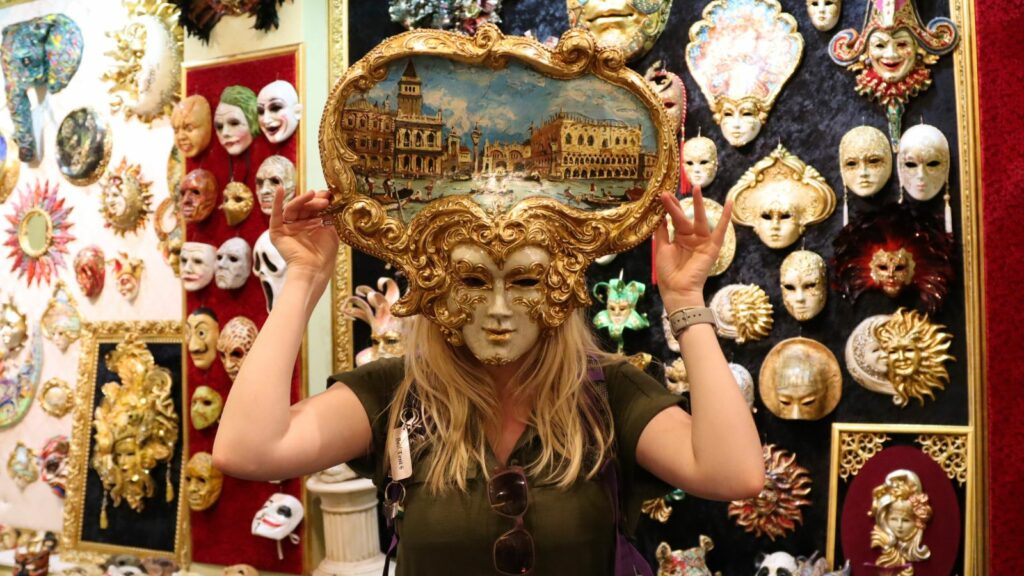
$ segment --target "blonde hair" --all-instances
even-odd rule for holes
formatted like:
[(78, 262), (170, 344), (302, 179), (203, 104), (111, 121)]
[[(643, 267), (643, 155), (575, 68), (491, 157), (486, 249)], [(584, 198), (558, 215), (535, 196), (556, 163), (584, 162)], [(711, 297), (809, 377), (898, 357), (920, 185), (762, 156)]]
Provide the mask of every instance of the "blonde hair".
[[(529, 399), (532, 403), (528, 424), (536, 429), (542, 448), (536, 460), (522, 464), (528, 475), (562, 488), (570, 486), (582, 475), (589, 479), (595, 475), (612, 446), (613, 434), (610, 411), (605, 398), (589, 390), (588, 368), (592, 364), (605, 365), (620, 357), (603, 351), (598, 345), (582, 310), (575, 310), (563, 324), (539, 340), (524, 356), (522, 367), (513, 378), (512, 400)], [(490, 472), (485, 463), (488, 430), (500, 430), (501, 418), (498, 399), (493, 382), (481, 363), (463, 346), (456, 347), (448, 343), (439, 326), (421, 316), (412, 317), (406, 336), (405, 373), (390, 407), (387, 446), (392, 445), (400, 414), (410, 394), (414, 394), (430, 422), (426, 427), (426, 441), (416, 446), (414, 457), (427, 450), (433, 455), (422, 464), (427, 466), (426, 485), (435, 494), (456, 488), (465, 492), (468, 468), (476, 464), (486, 477)], [(588, 450), (593, 450), (597, 457), (584, 462)]]

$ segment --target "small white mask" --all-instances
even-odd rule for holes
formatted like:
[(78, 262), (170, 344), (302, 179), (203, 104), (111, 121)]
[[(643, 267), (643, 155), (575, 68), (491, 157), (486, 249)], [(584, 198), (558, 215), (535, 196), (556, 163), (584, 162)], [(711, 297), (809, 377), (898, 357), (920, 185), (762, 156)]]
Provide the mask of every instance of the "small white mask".
[(848, 190), (861, 197), (869, 197), (879, 192), (890, 178), (892, 170), (892, 154), (888, 137), (878, 129), (870, 126), (858, 126), (846, 133), (841, 140), (839, 148), (839, 160), (841, 173), (844, 184)]
[(257, 111), (259, 115), (259, 124), (263, 133), (271, 143), (280, 143), (290, 138), (297, 128), (301, 117), (302, 107), (296, 90), (292, 84), (286, 81), (278, 80), (264, 86), (260, 91), (257, 98)]
[(214, 125), (219, 142), (231, 156), (238, 156), (247, 150), (253, 142), (253, 136), (247, 118), (242, 109), (236, 106), (222, 102), (217, 106), (214, 117)]
[(304, 511), (302, 504), (297, 498), (291, 495), (282, 493), (277, 493), (270, 496), (253, 518), (250, 532), (254, 535), (276, 540), (281, 540), (289, 536), (303, 519)]
[(515, 361), (535, 345), (541, 332), (541, 325), (530, 316), (531, 303), (543, 300), (543, 276), (550, 264), (550, 256), (546, 250), (535, 246), (526, 246), (510, 254), (500, 268), (481, 247), (462, 243), (452, 250), (451, 258), (457, 283), (450, 296), (449, 307), (455, 309), (460, 302), (470, 310), (471, 318), (462, 328), (463, 339), (474, 356), (483, 363), (501, 365)]
[(249, 277), (250, 271), (250, 262), (252, 258), (252, 251), (248, 243), (239, 237), (226, 240), (216, 251), (216, 263), (215, 282), (217, 287), (224, 290), (241, 288)]
[(827, 297), (826, 266), (823, 258), (814, 252), (803, 250), (791, 252), (782, 262), (780, 270), (780, 283), (784, 304), (788, 312), (799, 321), (810, 320), (819, 314), (825, 306)]
[(777, 249), (785, 248), (796, 242), (804, 232), (800, 210), (795, 198), (789, 194), (786, 183), (775, 183), (774, 187), (764, 193), (758, 211), (758, 216), (753, 225), (756, 234), (767, 246)]
[(281, 291), (285, 280), (286, 262), (271, 241), (269, 230), (262, 233), (253, 247), (253, 272), (259, 279), (266, 299), (267, 311), (269, 312)]
[(729, 144), (735, 147), (742, 147), (756, 138), (760, 131), (763, 123), (759, 114), (757, 104), (751, 100), (736, 102), (728, 100), (723, 100), (720, 114), (721, 118), (720, 126), (723, 135)]
[(813, 26), (820, 31), (827, 31), (832, 29), (838, 22), (840, 16), (842, 4), (842, 0), (807, 0), (806, 4), (808, 15)]
[(718, 166), (718, 159), (717, 146), (711, 139), (701, 136), (684, 141), (683, 150), (684, 171), (691, 185), (702, 189), (711, 184), (717, 174)]
[(901, 187), (913, 198), (920, 201), (926, 201), (934, 198), (948, 181), (950, 168), (950, 148), (946, 137), (934, 126), (918, 124), (905, 131), (901, 139), (898, 157), (898, 171)]
[(186, 291), (193, 292), (203, 289), (213, 280), (215, 271), (216, 249), (212, 245), (195, 242), (185, 242), (181, 248), (180, 263), (181, 277), (183, 285)]
[(284, 202), (286, 203), (294, 197), (296, 188), (295, 179), (295, 166), (290, 160), (282, 156), (274, 155), (264, 160), (257, 172), (256, 179), (257, 193), (261, 211), (266, 215), (270, 216), (276, 191), (279, 185), (284, 187)]

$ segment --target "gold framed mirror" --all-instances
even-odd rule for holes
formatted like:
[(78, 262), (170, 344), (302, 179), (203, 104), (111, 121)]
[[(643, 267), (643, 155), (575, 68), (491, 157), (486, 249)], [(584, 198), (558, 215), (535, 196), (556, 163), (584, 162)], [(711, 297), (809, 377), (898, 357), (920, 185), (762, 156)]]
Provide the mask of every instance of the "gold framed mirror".
[(32, 258), (39, 258), (49, 251), (53, 238), (53, 222), (48, 213), (40, 208), (32, 208), (25, 213), (18, 224), (18, 240), (21, 250), (28, 256)]

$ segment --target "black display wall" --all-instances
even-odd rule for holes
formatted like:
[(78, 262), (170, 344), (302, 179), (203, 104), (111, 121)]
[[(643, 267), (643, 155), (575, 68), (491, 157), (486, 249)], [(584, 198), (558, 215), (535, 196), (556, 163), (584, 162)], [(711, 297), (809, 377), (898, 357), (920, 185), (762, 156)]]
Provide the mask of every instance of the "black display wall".
[[(774, 327), (767, 340), (740, 345), (721, 339), (727, 359), (745, 366), (757, 378), (763, 358), (776, 343), (800, 335), (823, 342), (842, 363), (846, 338), (859, 322), (870, 315), (894, 312), (899, 305), (914, 306), (913, 296), (894, 301), (879, 293), (867, 293), (853, 306), (830, 289), (827, 308), (813, 320), (800, 324), (784, 310), (778, 281), (780, 263), (788, 253), (801, 247), (821, 254), (827, 262), (832, 256), (832, 242), (842, 227), (842, 187), (837, 156), (839, 140), (851, 128), (865, 123), (887, 132), (884, 110), (854, 93), (855, 75), (830, 61), (826, 45), (837, 30), (862, 26), (866, 2), (846, 0), (839, 25), (832, 32), (819, 32), (810, 25), (803, 0), (782, 0), (783, 9), (795, 17), (806, 44), (801, 64), (781, 92), (759, 136), (742, 150), (729, 146), (714, 123), (705, 99), (682, 60), (690, 26), (699, 19), (706, 2), (675, 0), (666, 30), (650, 54), (631, 66), (641, 73), (658, 59), (684, 79), (688, 95), (685, 135), (692, 138), (700, 131), (718, 144), (720, 169), (705, 195), (719, 202), (747, 169), (780, 144), (822, 173), (839, 197), (836, 212), (824, 223), (809, 227), (802, 240), (790, 248), (775, 251), (765, 246), (749, 228), (736, 226), (738, 252), (726, 273), (707, 282), (707, 300), (723, 285), (755, 282), (767, 291), (775, 308)], [(727, 574), (753, 573), (755, 554), (781, 550), (804, 555), (825, 551), (828, 513), (830, 434), (832, 422), (968, 425), (968, 403), (962, 241), (960, 221), (959, 148), (952, 58), (946, 55), (933, 69), (934, 86), (908, 104), (903, 127), (923, 121), (939, 128), (949, 139), (952, 156), (950, 179), (956, 247), (955, 278), (943, 309), (931, 319), (946, 326), (954, 336), (950, 353), (958, 360), (948, 366), (951, 382), (933, 401), (897, 409), (889, 397), (871, 392), (856, 384), (844, 369), (843, 397), (834, 413), (817, 422), (787, 421), (775, 417), (757, 400), (756, 422), (764, 442), (797, 453), (797, 463), (811, 471), (813, 505), (803, 509), (803, 523), (783, 540), (752, 537), (726, 516), (727, 503), (710, 502), (690, 497), (674, 505), (674, 513), (666, 525), (643, 518), (638, 535), (642, 549), (653, 562), (655, 545), (666, 540), (674, 549), (694, 547), (703, 533), (716, 542), (707, 564)], [(660, 323), (661, 302), (651, 282), (651, 259), (649, 242), (603, 266), (594, 264), (589, 271), (590, 284), (616, 277), (623, 269), (625, 279), (646, 282), (649, 289), (638, 309), (648, 314), (652, 327), (642, 332), (626, 332), (626, 353), (647, 352), (668, 364), (676, 357), (666, 346)], [(560, 0), (505, 0), (500, 27), (507, 34), (522, 34), (531, 29), (536, 37), (559, 36), (567, 27), (566, 5)], [(350, 56), (355, 61), (387, 36), (404, 31), (389, 20), (386, 1), (349, 2)], [(895, 162), (892, 177), (884, 190), (870, 199), (849, 196), (850, 219), (899, 199)], [(380, 262), (353, 250), (352, 285), (374, 285), (380, 275), (395, 275)], [(923, 20), (950, 13), (942, 0), (919, 0), (917, 4)], [(356, 321), (354, 335), (356, 352), (370, 344), (368, 327)], [(924, 206), (941, 217), (943, 207), (940, 195)], [(655, 362), (649, 372), (661, 379), (663, 369)]]

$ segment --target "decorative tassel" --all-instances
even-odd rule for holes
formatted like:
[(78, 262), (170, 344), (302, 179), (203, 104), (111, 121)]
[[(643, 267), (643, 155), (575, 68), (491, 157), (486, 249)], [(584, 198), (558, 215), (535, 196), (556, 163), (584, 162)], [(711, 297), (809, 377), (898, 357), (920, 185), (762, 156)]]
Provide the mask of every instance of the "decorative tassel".
[(848, 224), (848, 190), (844, 183), (843, 211), (843, 218), (842, 222), (844, 227)]
[(108, 528), (107, 503), (107, 494), (106, 490), (104, 490), (102, 503), (101, 507), (100, 524), (100, 529), (104, 530)]
[(949, 234), (953, 234), (953, 229), (952, 214), (950, 202), (950, 197), (948, 181), (947, 181), (945, 189), (944, 199), (945, 205), (944, 211), (945, 219), (945, 231)]
[(171, 481), (171, 474), (170, 465), (168, 465), (166, 469), (166, 502), (173, 502), (175, 495), (174, 489), (173, 485)]

